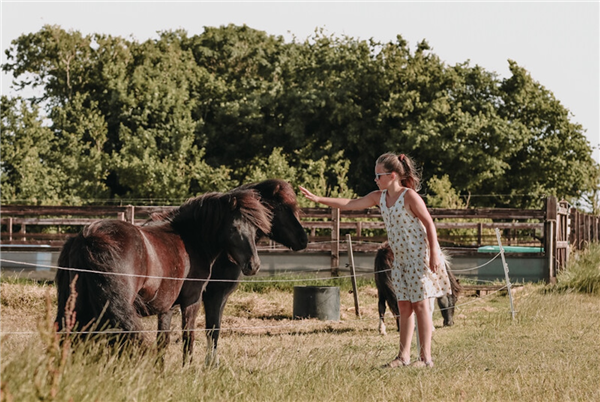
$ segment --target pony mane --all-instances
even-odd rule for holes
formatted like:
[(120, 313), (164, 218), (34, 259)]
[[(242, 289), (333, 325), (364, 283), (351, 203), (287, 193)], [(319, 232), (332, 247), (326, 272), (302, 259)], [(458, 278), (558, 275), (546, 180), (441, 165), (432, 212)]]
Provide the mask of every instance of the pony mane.
[(239, 187), (238, 189), (253, 189), (259, 192), (263, 203), (272, 211), (278, 204), (282, 204), (291, 209), (296, 216), (298, 216), (300, 209), (297, 202), (296, 194), (292, 186), (286, 181), (279, 179), (270, 179), (261, 182), (246, 184)]
[(169, 209), (170, 210), (162, 210), (154, 212), (152, 212), (149, 216), (149, 218), (141, 225), (146, 226), (154, 222), (161, 222), (170, 221), (173, 210)]
[(261, 201), (261, 194), (255, 190), (238, 189), (230, 192), (227, 194), (235, 198), (237, 204), (241, 211), (243, 216), (261, 231), (268, 234), (271, 230), (272, 220), (272, 214), (270, 210), (266, 208)]
[(153, 220), (169, 221), (175, 229), (196, 232), (206, 239), (215, 238), (221, 227), (224, 218), (231, 214), (233, 210), (239, 210), (244, 218), (264, 233), (270, 233), (272, 213), (261, 203), (259, 194), (255, 190), (239, 189), (224, 193), (211, 192), (188, 200), (178, 208), (166, 213), (154, 215)]

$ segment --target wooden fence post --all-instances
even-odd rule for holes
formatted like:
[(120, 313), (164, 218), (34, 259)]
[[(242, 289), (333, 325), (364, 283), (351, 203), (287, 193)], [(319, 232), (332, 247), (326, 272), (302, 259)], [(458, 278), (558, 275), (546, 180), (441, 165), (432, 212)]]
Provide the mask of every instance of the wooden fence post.
[(584, 240), (586, 247), (590, 247), (589, 246), (592, 240), (592, 216), (587, 214), (584, 215), (583, 228), (584, 226), (583, 232), (585, 237)]
[(548, 283), (553, 283), (556, 279), (555, 261), (556, 249), (556, 231), (557, 205), (557, 200), (555, 196), (546, 197), (545, 209), (546, 213), (544, 225), (544, 241), (545, 245), (544, 249), (546, 258), (545, 277), (545, 281)]
[(579, 222), (579, 213), (577, 209), (576, 208), (572, 208), (571, 223), (571, 234), (570, 239), (574, 249), (577, 250), (579, 249), (579, 228), (578, 230)]
[(8, 231), (9, 237), (9, 241), (12, 241), (13, 239), (13, 219), (11, 216), (8, 221), (7, 229)]
[(126, 214), (125, 212), (126, 220), (127, 221), (132, 224), (135, 224), (135, 207), (131, 205), (128, 205), (126, 208)]
[(332, 276), (339, 276), (339, 248), (340, 226), (340, 208), (332, 208), (331, 213), (332, 224), (331, 241), (331, 270)]
[(576, 208), (572, 208), (571, 230), (571, 239), (572, 239), (571, 243), (573, 246), (574, 250), (578, 250), (579, 246), (578, 241), (578, 212)]
[(563, 269), (565, 269), (568, 263), (569, 251), (569, 206), (568, 202), (563, 200), (558, 203), (557, 219), (556, 226), (556, 255), (555, 259), (556, 265), (555, 267), (557, 272)]
[(26, 224), (23, 222), (20, 227), (19, 232), (22, 236), (20, 239), (21, 241), (25, 241), (27, 240), (26, 235)]
[(576, 214), (575, 228), (576, 234), (576, 249), (581, 251), (582, 247), (582, 228), (581, 221), (582, 219), (581, 214), (577, 209)]

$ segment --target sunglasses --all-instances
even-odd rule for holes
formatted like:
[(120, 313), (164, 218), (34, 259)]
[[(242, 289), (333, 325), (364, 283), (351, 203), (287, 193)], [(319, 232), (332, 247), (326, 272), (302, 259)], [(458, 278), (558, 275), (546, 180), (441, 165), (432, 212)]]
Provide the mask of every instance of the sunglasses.
[(392, 174), (392, 172), (388, 172), (386, 173), (375, 173), (375, 180), (377, 181), (379, 180), (381, 176), (390, 175)]

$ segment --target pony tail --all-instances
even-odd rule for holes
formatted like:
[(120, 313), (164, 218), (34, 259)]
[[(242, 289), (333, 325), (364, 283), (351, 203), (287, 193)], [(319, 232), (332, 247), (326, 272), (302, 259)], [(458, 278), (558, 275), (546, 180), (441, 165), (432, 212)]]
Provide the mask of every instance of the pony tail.
[(406, 187), (413, 189), (415, 191), (420, 191), (420, 181), (421, 181), (419, 173), (416, 169), (413, 160), (409, 157), (404, 154), (400, 154), (398, 157), (398, 161), (402, 166), (404, 171), (405, 177), (401, 180), (401, 184)]
[(416, 169), (413, 160), (408, 156), (404, 154), (397, 154), (389, 152), (381, 155), (376, 161), (376, 165), (382, 165), (388, 171), (395, 171), (401, 178), (400, 182), (404, 186), (410, 188), (416, 191), (420, 190), (420, 183), (421, 179), (419, 173)]

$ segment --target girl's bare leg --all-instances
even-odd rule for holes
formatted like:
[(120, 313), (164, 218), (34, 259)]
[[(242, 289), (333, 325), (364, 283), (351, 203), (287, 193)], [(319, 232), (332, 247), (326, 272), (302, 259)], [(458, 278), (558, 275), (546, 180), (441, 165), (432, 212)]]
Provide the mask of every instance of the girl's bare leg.
[(414, 331), (414, 323), (413, 306), (410, 301), (405, 300), (403, 301), (398, 301), (398, 305), (400, 314), (400, 349), (399, 356), (405, 363), (409, 363), (411, 354), (410, 351), (412, 339)]
[(415, 312), (418, 328), (418, 332), (420, 348), (419, 354), (422, 361), (425, 362), (432, 362), (431, 351), (431, 345), (433, 325), (432, 322), (430, 308), (430, 300), (423, 300), (418, 302), (412, 303), (412, 307)]

